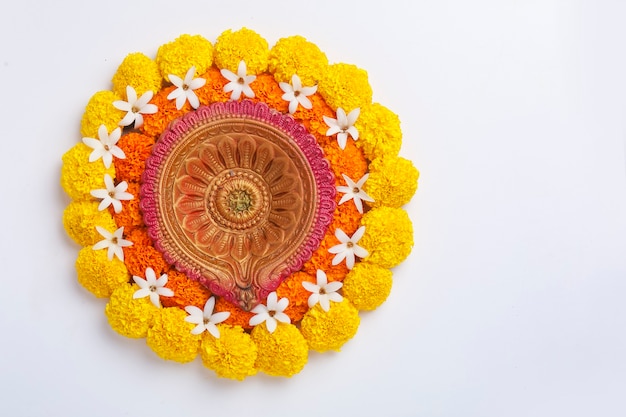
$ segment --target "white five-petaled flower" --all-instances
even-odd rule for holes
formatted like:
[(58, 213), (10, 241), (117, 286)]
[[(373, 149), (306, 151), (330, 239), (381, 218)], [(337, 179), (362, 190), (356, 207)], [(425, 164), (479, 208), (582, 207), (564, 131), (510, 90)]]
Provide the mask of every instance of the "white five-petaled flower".
[(345, 111), (341, 108), (337, 108), (336, 114), (337, 118), (335, 119), (325, 116), (322, 117), (329, 128), (326, 133), (326, 136), (331, 136), (337, 133), (337, 140), (340, 148), (343, 150), (346, 146), (348, 135), (352, 137), (354, 141), (358, 140), (359, 134), (354, 124), (358, 117), (360, 112), (360, 108), (356, 108), (346, 115)]
[(215, 305), (215, 299), (212, 295), (206, 302), (203, 310), (195, 306), (189, 306), (185, 307), (186, 312), (190, 315), (185, 318), (185, 321), (198, 325), (190, 331), (192, 334), (197, 335), (203, 333), (206, 329), (214, 338), (219, 338), (220, 334), (216, 324), (220, 323), (227, 319), (230, 315), (230, 312), (220, 312), (213, 314), (213, 310)]
[(205, 85), (207, 79), (201, 78), (194, 78), (195, 72), (195, 66), (192, 66), (186, 74), (184, 80), (177, 76), (172, 74), (168, 75), (169, 79), (177, 88), (171, 92), (167, 97), (168, 100), (176, 99), (176, 106), (179, 111), (184, 105), (185, 101), (189, 101), (190, 105), (196, 110), (200, 104), (198, 98), (194, 92), (194, 90), (198, 89)]
[(93, 197), (102, 199), (98, 208), (101, 211), (107, 208), (108, 206), (113, 205), (115, 213), (120, 213), (122, 210), (122, 205), (121, 200), (133, 200), (133, 195), (127, 192), (128, 185), (126, 181), (123, 181), (116, 186), (114, 184), (113, 180), (109, 174), (105, 174), (104, 179), (106, 189), (97, 189), (90, 192)]
[(238, 100), (242, 93), (249, 98), (254, 98), (255, 94), (249, 85), (256, 79), (256, 75), (247, 75), (246, 71), (247, 71), (245, 62), (243, 60), (239, 62), (237, 74), (235, 74), (229, 70), (225, 69), (221, 69), (221, 75), (229, 81), (223, 88), (223, 92), (232, 92), (230, 99), (233, 100)]
[(119, 100), (113, 102), (113, 106), (118, 109), (127, 112), (123, 119), (119, 123), (120, 126), (129, 126), (134, 123), (134, 129), (143, 125), (143, 114), (155, 114), (158, 110), (157, 106), (149, 103), (153, 96), (153, 92), (149, 90), (144, 93), (139, 99), (133, 86), (127, 86), (126, 89), (127, 101)]
[(289, 301), (287, 298), (282, 298), (278, 301), (276, 292), (271, 292), (267, 298), (267, 305), (259, 304), (250, 311), (256, 314), (249, 321), (250, 326), (255, 326), (261, 323), (265, 322), (267, 329), (270, 333), (274, 332), (277, 326), (277, 321), (289, 324), (291, 322), (289, 317), (284, 312), (288, 305)]
[(93, 162), (101, 158), (106, 168), (109, 168), (112, 162), (114, 156), (120, 159), (125, 159), (125, 153), (116, 145), (121, 136), (121, 130), (119, 127), (115, 129), (109, 135), (105, 125), (100, 125), (98, 132), (99, 140), (95, 139), (96, 138), (83, 137), (82, 141), (93, 150), (89, 157), (89, 162)]
[(330, 301), (341, 302), (344, 298), (336, 292), (344, 285), (340, 282), (335, 281), (328, 283), (326, 274), (322, 270), (318, 269), (317, 272), (317, 284), (313, 284), (307, 281), (302, 282), (303, 287), (308, 291), (312, 293), (308, 299), (308, 304), (310, 308), (313, 308), (318, 302), (323, 310), (327, 312), (330, 308)]
[(121, 261), (124, 261), (123, 247), (131, 246), (133, 243), (122, 238), (124, 227), (118, 228), (115, 232), (111, 233), (105, 229), (99, 226), (95, 226), (97, 230), (104, 238), (104, 239), (96, 243), (93, 247), (94, 250), (98, 250), (108, 248), (108, 259), (112, 261), (115, 254)]
[(157, 280), (155, 272), (152, 268), (148, 267), (145, 273), (146, 279), (137, 276), (133, 276), (133, 280), (141, 288), (133, 294), (133, 299), (142, 298), (149, 296), (151, 303), (157, 307), (161, 307), (160, 296), (165, 296), (170, 297), (174, 295), (174, 292), (170, 289), (165, 287), (168, 281), (167, 274), (162, 274)]
[(354, 265), (356, 256), (363, 258), (369, 255), (367, 250), (356, 244), (362, 237), (365, 231), (365, 226), (362, 226), (350, 237), (338, 227), (334, 233), (336, 237), (341, 243), (330, 248), (328, 250), (331, 254), (336, 254), (332, 261), (332, 265), (336, 265), (345, 259), (347, 268), (352, 269)]
[(317, 91), (317, 86), (307, 87), (303, 87), (300, 79), (296, 74), (292, 75), (292, 80), (291, 84), (284, 82), (280, 82), (279, 85), (285, 94), (282, 95), (282, 99), (289, 102), (289, 113), (293, 114), (297, 110), (298, 104), (302, 105), (305, 109), (312, 109), (312, 104), (308, 97)]
[(340, 200), (338, 204), (340, 205), (349, 200), (353, 199), (356, 207), (359, 212), (363, 214), (363, 209), (362, 200), (369, 202), (374, 202), (374, 199), (372, 198), (363, 191), (362, 188), (369, 175), (367, 172), (364, 176), (355, 183), (351, 178), (344, 174), (342, 175), (348, 186), (337, 186), (336, 188), (338, 192), (344, 193), (344, 196)]

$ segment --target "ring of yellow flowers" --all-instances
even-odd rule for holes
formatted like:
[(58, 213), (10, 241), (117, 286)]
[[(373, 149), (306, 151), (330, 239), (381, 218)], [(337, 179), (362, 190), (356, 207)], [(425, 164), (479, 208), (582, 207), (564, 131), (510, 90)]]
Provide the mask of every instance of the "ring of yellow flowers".
[[(393, 268), (409, 256), (413, 243), (412, 223), (403, 207), (416, 191), (419, 173), (410, 161), (398, 156), (402, 138), (399, 119), (392, 111), (373, 101), (366, 71), (349, 64), (329, 64), (325, 54), (315, 45), (298, 35), (280, 39), (271, 49), (261, 35), (245, 28), (222, 33), (214, 44), (199, 35), (183, 35), (159, 48), (155, 60), (139, 52), (126, 56), (113, 77), (111, 90), (98, 92), (88, 101), (81, 123), (82, 140), (64, 155), (60, 183), (71, 199), (62, 217), (67, 234), (81, 247), (76, 262), (78, 282), (97, 297), (109, 298), (105, 312), (112, 329), (126, 337), (145, 338), (148, 345), (161, 358), (186, 363), (200, 356), (204, 365), (221, 377), (241, 380), (260, 371), (269, 375), (291, 377), (306, 365), (309, 350), (337, 350), (355, 335), (359, 324), (359, 310), (372, 310), (383, 304), (391, 289)], [(167, 264), (146, 233), (140, 205), (139, 189), (146, 159), (165, 128), (174, 120), (200, 105), (244, 99), (261, 102), (281, 113), (289, 114), (315, 137), (334, 173), (337, 191), (335, 215), (321, 243), (301, 270), (290, 275), (263, 303), (248, 313), (217, 297)]]

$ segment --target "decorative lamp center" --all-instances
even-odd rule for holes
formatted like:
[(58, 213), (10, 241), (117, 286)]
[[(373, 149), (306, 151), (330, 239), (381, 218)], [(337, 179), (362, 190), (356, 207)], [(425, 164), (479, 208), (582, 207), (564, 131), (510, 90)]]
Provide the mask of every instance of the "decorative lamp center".
[(228, 205), (231, 211), (237, 214), (249, 211), (253, 203), (251, 195), (245, 190), (232, 190), (228, 196)]
[(335, 206), (334, 178), (315, 138), (291, 118), (272, 110), (266, 104), (243, 101), (203, 106), (172, 123), (163, 134), (146, 163), (141, 203), (149, 233), (166, 260), (188, 276), (206, 286), (211, 292), (228, 300), (245, 310), (250, 310), (262, 301), (292, 273), (300, 269), (318, 247), (332, 218)]

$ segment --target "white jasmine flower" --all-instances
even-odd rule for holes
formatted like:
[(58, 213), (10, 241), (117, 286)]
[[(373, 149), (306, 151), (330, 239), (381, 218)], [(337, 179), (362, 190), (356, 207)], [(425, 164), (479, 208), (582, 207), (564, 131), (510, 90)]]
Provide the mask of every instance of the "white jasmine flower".
[(220, 312), (213, 314), (213, 310), (215, 305), (215, 299), (212, 295), (206, 302), (203, 310), (194, 306), (189, 306), (185, 307), (186, 312), (190, 315), (185, 318), (185, 321), (198, 325), (190, 332), (195, 335), (203, 333), (206, 329), (213, 337), (218, 338), (220, 337), (219, 331), (215, 324), (221, 323), (230, 316), (230, 312)]
[(143, 125), (143, 114), (152, 114), (156, 113), (158, 109), (156, 105), (149, 103), (153, 96), (153, 91), (146, 91), (138, 100), (136, 92), (133, 87), (127, 85), (126, 89), (127, 101), (118, 100), (113, 102), (113, 106), (117, 109), (128, 112), (119, 123), (120, 126), (129, 126), (134, 123), (134, 129)]
[(124, 227), (118, 228), (115, 232), (111, 233), (105, 229), (99, 226), (95, 226), (97, 230), (104, 238), (104, 239), (98, 242), (93, 246), (93, 250), (98, 250), (108, 248), (108, 259), (112, 261), (114, 254), (122, 261), (124, 261), (123, 247), (131, 246), (133, 243), (122, 238)]
[(359, 212), (363, 214), (363, 208), (362, 201), (374, 202), (374, 199), (372, 198), (363, 191), (362, 188), (369, 175), (367, 172), (364, 176), (355, 183), (351, 178), (344, 174), (342, 175), (348, 186), (337, 186), (336, 188), (338, 192), (344, 193), (344, 196), (340, 200), (338, 204), (340, 205), (349, 200), (353, 199), (356, 207)]
[(113, 130), (109, 136), (105, 125), (101, 125), (98, 130), (99, 140), (93, 138), (83, 137), (82, 142), (94, 150), (89, 157), (89, 162), (93, 162), (101, 158), (106, 168), (109, 168), (112, 162), (114, 156), (120, 159), (125, 159), (125, 153), (116, 145), (121, 136), (121, 130), (119, 127)]
[(319, 302), (322, 309), (327, 312), (330, 308), (330, 301), (339, 302), (343, 301), (343, 297), (335, 291), (340, 289), (343, 285), (342, 283), (337, 281), (328, 283), (326, 274), (322, 270), (318, 269), (317, 272), (317, 284), (313, 284), (307, 281), (302, 282), (303, 287), (308, 291), (312, 293), (308, 300), (309, 307), (312, 308)]
[(113, 180), (109, 174), (105, 174), (104, 179), (106, 189), (97, 189), (90, 192), (93, 197), (102, 199), (98, 208), (101, 211), (107, 208), (108, 206), (113, 205), (115, 213), (120, 213), (122, 210), (122, 205), (121, 200), (133, 200), (133, 195), (127, 192), (128, 185), (126, 181), (123, 181), (116, 186), (114, 184)]
[(325, 136), (331, 136), (337, 133), (337, 139), (339, 146), (342, 150), (345, 149), (348, 135), (352, 137), (354, 141), (358, 140), (359, 135), (358, 130), (353, 126), (360, 113), (360, 108), (356, 108), (346, 115), (345, 111), (341, 107), (336, 110), (337, 120), (323, 115), (324, 122), (329, 126)]
[(267, 305), (259, 304), (250, 311), (256, 315), (250, 319), (249, 323), (251, 326), (255, 326), (261, 323), (265, 322), (267, 329), (270, 333), (274, 332), (277, 326), (277, 321), (289, 324), (291, 322), (289, 317), (283, 312), (287, 307), (289, 302), (288, 298), (282, 298), (278, 302), (276, 292), (273, 292), (268, 295), (267, 301)]
[(194, 78), (195, 72), (195, 66), (192, 66), (186, 74), (184, 80), (177, 76), (172, 74), (167, 75), (170, 80), (177, 88), (171, 92), (167, 97), (168, 100), (176, 99), (176, 106), (179, 111), (184, 106), (185, 101), (189, 101), (190, 105), (196, 110), (200, 104), (198, 98), (194, 92), (194, 90), (198, 89), (205, 85), (207, 79), (201, 78)]
[(221, 69), (221, 75), (229, 81), (223, 88), (224, 92), (232, 92), (230, 99), (233, 100), (238, 100), (242, 93), (247, 97), (252, 98), (256, 96), (250, 86), (250, 85), (257, 77), (254, 75), (247, 76), (246, 71), (247, 71), (245, 62), (241, 60), (238, 66), (237, 75), (226, 69)]
[(336, 265), (345, 259), (348, 269), (352, 269), (355, 262), (355, 256), (363, 258), (369, 255), (368, 251), (360, 246), (356, 244), (362, 237), (365, 231), (365, 226), (362, 226), (350, 237), (338, 227), (334, 233), (336, 237), (341, 243), (328, 249), (330, 253), (336, 254), (332, 261), (332, 265)]
[(165, 296), (170, 297), (174, 295), (174, 293), (171, 289), (164, 287), (168, 281), (167, 274), (163, 274), (157, 279), (154, 270), (148, 266), (145, 273), (146, 279), (137, 276), (133, 276), (133, 280), (141, 288), (133, 294), (133, 299), (142, 298), (149, 296), (152, 303), (157, 307), (161, 307), (160, 296)]
[(289, 102), (289, 113), (293, 114), (297, 110), (298, 104), (302, 105), (305, 109), (312, 109), (312, 103), (307, 97), (313, 94), (317, 91), (317, 86), (307, 87), (302, 87), (300, 78), (296, 74), (292, 75), (292, 80), (291, 84), (280, 81), (279, 85), (285, 94), (282, 95), (282, 99)]

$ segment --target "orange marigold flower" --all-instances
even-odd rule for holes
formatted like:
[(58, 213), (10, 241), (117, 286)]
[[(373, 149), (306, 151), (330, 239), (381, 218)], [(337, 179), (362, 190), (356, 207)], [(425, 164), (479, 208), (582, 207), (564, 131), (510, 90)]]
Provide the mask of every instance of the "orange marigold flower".
[(151, 239), (147, 233), (146, 227), (140, 227), (132, 229), (128, 230), (125, 230), (126, 239), (131, 241), (135, 245), (151, 246), (153, 244)]
[[(334, 232), (338, 227), (347, 234), (352, 235), (359, 227), (362, 215), (357, 209), (355, 205), (352, 201), (348, 201), (337, 207), (334, 213), (333, 218), (328, 230), (333, 231), (330, 234), (334, 236)], [(336, 196), (337, 201), (341, 198), (342, 194), (338, 193), (337, 198)]]
[(229, 100), (230, 94), (223, 91), (224, 86), (227, 84), (228, 80), (221, 75), (219, 69), (212, 67), (200, 77), (206, 79), (206, 82), (204, 86), (194, 91), (196, 94), (201, 104), (207, 105), (216, 102), (225, 102)]
[(258, 75), (255, 81), (250, 85), (255, 94), (255, 98), (251, 101), (258, 102), (265, 102), (269, 107), (284, 113), (288, 112), (289, 102), (282, 99), (283, 91), (276, 80), (271, 75), (264, 73), (265, 74)]
[(330, 139), (326, 136), (328, 125), (323, 121), (323, 116), (336, 117), (336, 113), (329, 107), (318, 92), (309, 96), (308, 97), (312, 104), (312, 109), (306, 109), (300, 105), (293, 115), (294, 118), (305, 126), (309, 132), (317, 138), (319, 142), (325, 142)]
[(115, 158), (114, 163), (117, 180), (136, 181), (140, 181), (142, 174), (145, 169), (145, 162), (151, 153), (152, 147), (155, 141), (153, 137), (134, 132), (122, 136), (117, 144), (122, 150), (127, 158), (124, 159)]
[(139, 196), (140, 192), (140, 185), (135, 182), (129, 182), (127, 192), (133, 195), (133, 199), (129, 200), (122, 200), (122, 211), (119, 213), (115, 213), (112, 206), (109, 207), (109, 211), (112, 215), (118, 227), (124, 227), (125, 231), (137, 227), (142, 227), (144, 224), (141, 210), (140, 209), (140, 200)]
[(300, 321), (309, 308), (308, 305), (308, 298), (312, 294), (303, 287), (302, 282), (305, 281), (315, 284), (317, 279), (313, 276), (305, 272), (300, 271), (294, 273), (282, 282), (276, 290), (278, 298), (287, 297), (289, 301), (289, 305), (283, 312), (291, 318), (292, 322), (296, 322)]
[(169, 266), (163, 257), (163, 255), (152, 246), (142, 245), (134, 243), (133, 245), (126, 248), (124, 252), (125, 258), (125, 263), (130, 273), (137, 276), (144, 277), (146, 269), (149, 267), (153, 269), (158, 277), (169, 270)]
[(183, 308), (187, 306), (194, 306), (203, 309), (206, 302), (212, 293), (198, 282), (190, 279), (183, 273), (172, 269), (167, 273), (168, 279), (166, 287), (171, 289), (175, 294), (171, 297), (163, 297), (161, 301), (164, 307), (176, 307)]
[[(326, 234), (319, 247), (313, 254), (311, 258), (305, 263), (302, 270), (314, 277), (319, 269), (323, 270), (326, 274), (329, 281), (342, 281), (348, 271), (344, 262), (337, 265), (332, 265), (332, 260), (335, 256), (327, 251), (329, 248), (338, 244), (337, 238), (335, 236), (335, 230), (339, 228), (349, 235), (352, 235), (359, 227), (362, 216), (351, 201), (336, 207), (332, 221), (327, 230)], [(337, 196), (337, 201), (341, 197)]]
[(249, 331), (252, 327), (249, 323), (250, 318), (254, 316), (254, 313), (244, 311), (238, 307), (221, 297), (217, 298), (214, 310), (216, 312), (222, 312), (224, 311), (232, 313), (230, 315), (223, 323), (233, 326), (239, 326)]
[(319, 268), (326, 273), (329, 282), (332, 281), (342, 281), (349, 270), (343, 262), (337, 265), (332, 266), (332, 260), (335, 256), (327, 251), (329, 248), (338, 244), (337, 238), (334, 235), (334, 229), (329, 228), (318, 249), (314, 252), (312, 256), (303, 266), (302, 270), (310, 275), (315, 276)]
[(176, 107), (176, 100), (168, 100), (167, 96), (177, 87), (171, 86), (162, 90), (153, 97), (151, 104), (155, 104), (158, 110), (155, 114), (144, 114), (144, 122), (141, 128), (142, 132), (153, 137), (158, 138), (172, 120), (180, 117), (193, 109), (187, 100), (179, 111)]
[(330, 162), (332, 170), (336, 178), (343, 182), (342, 173), (353, 179), (359, 179), (366, 173), (368, 168), (367, 163), (362, 151), (355, 144), (353, 140), (348, 140), (345, 149), (340, 149), (336, 139), (334, 137), (331, 142), (321, 143), (320, 144), (325, 154), (325, 158)]

